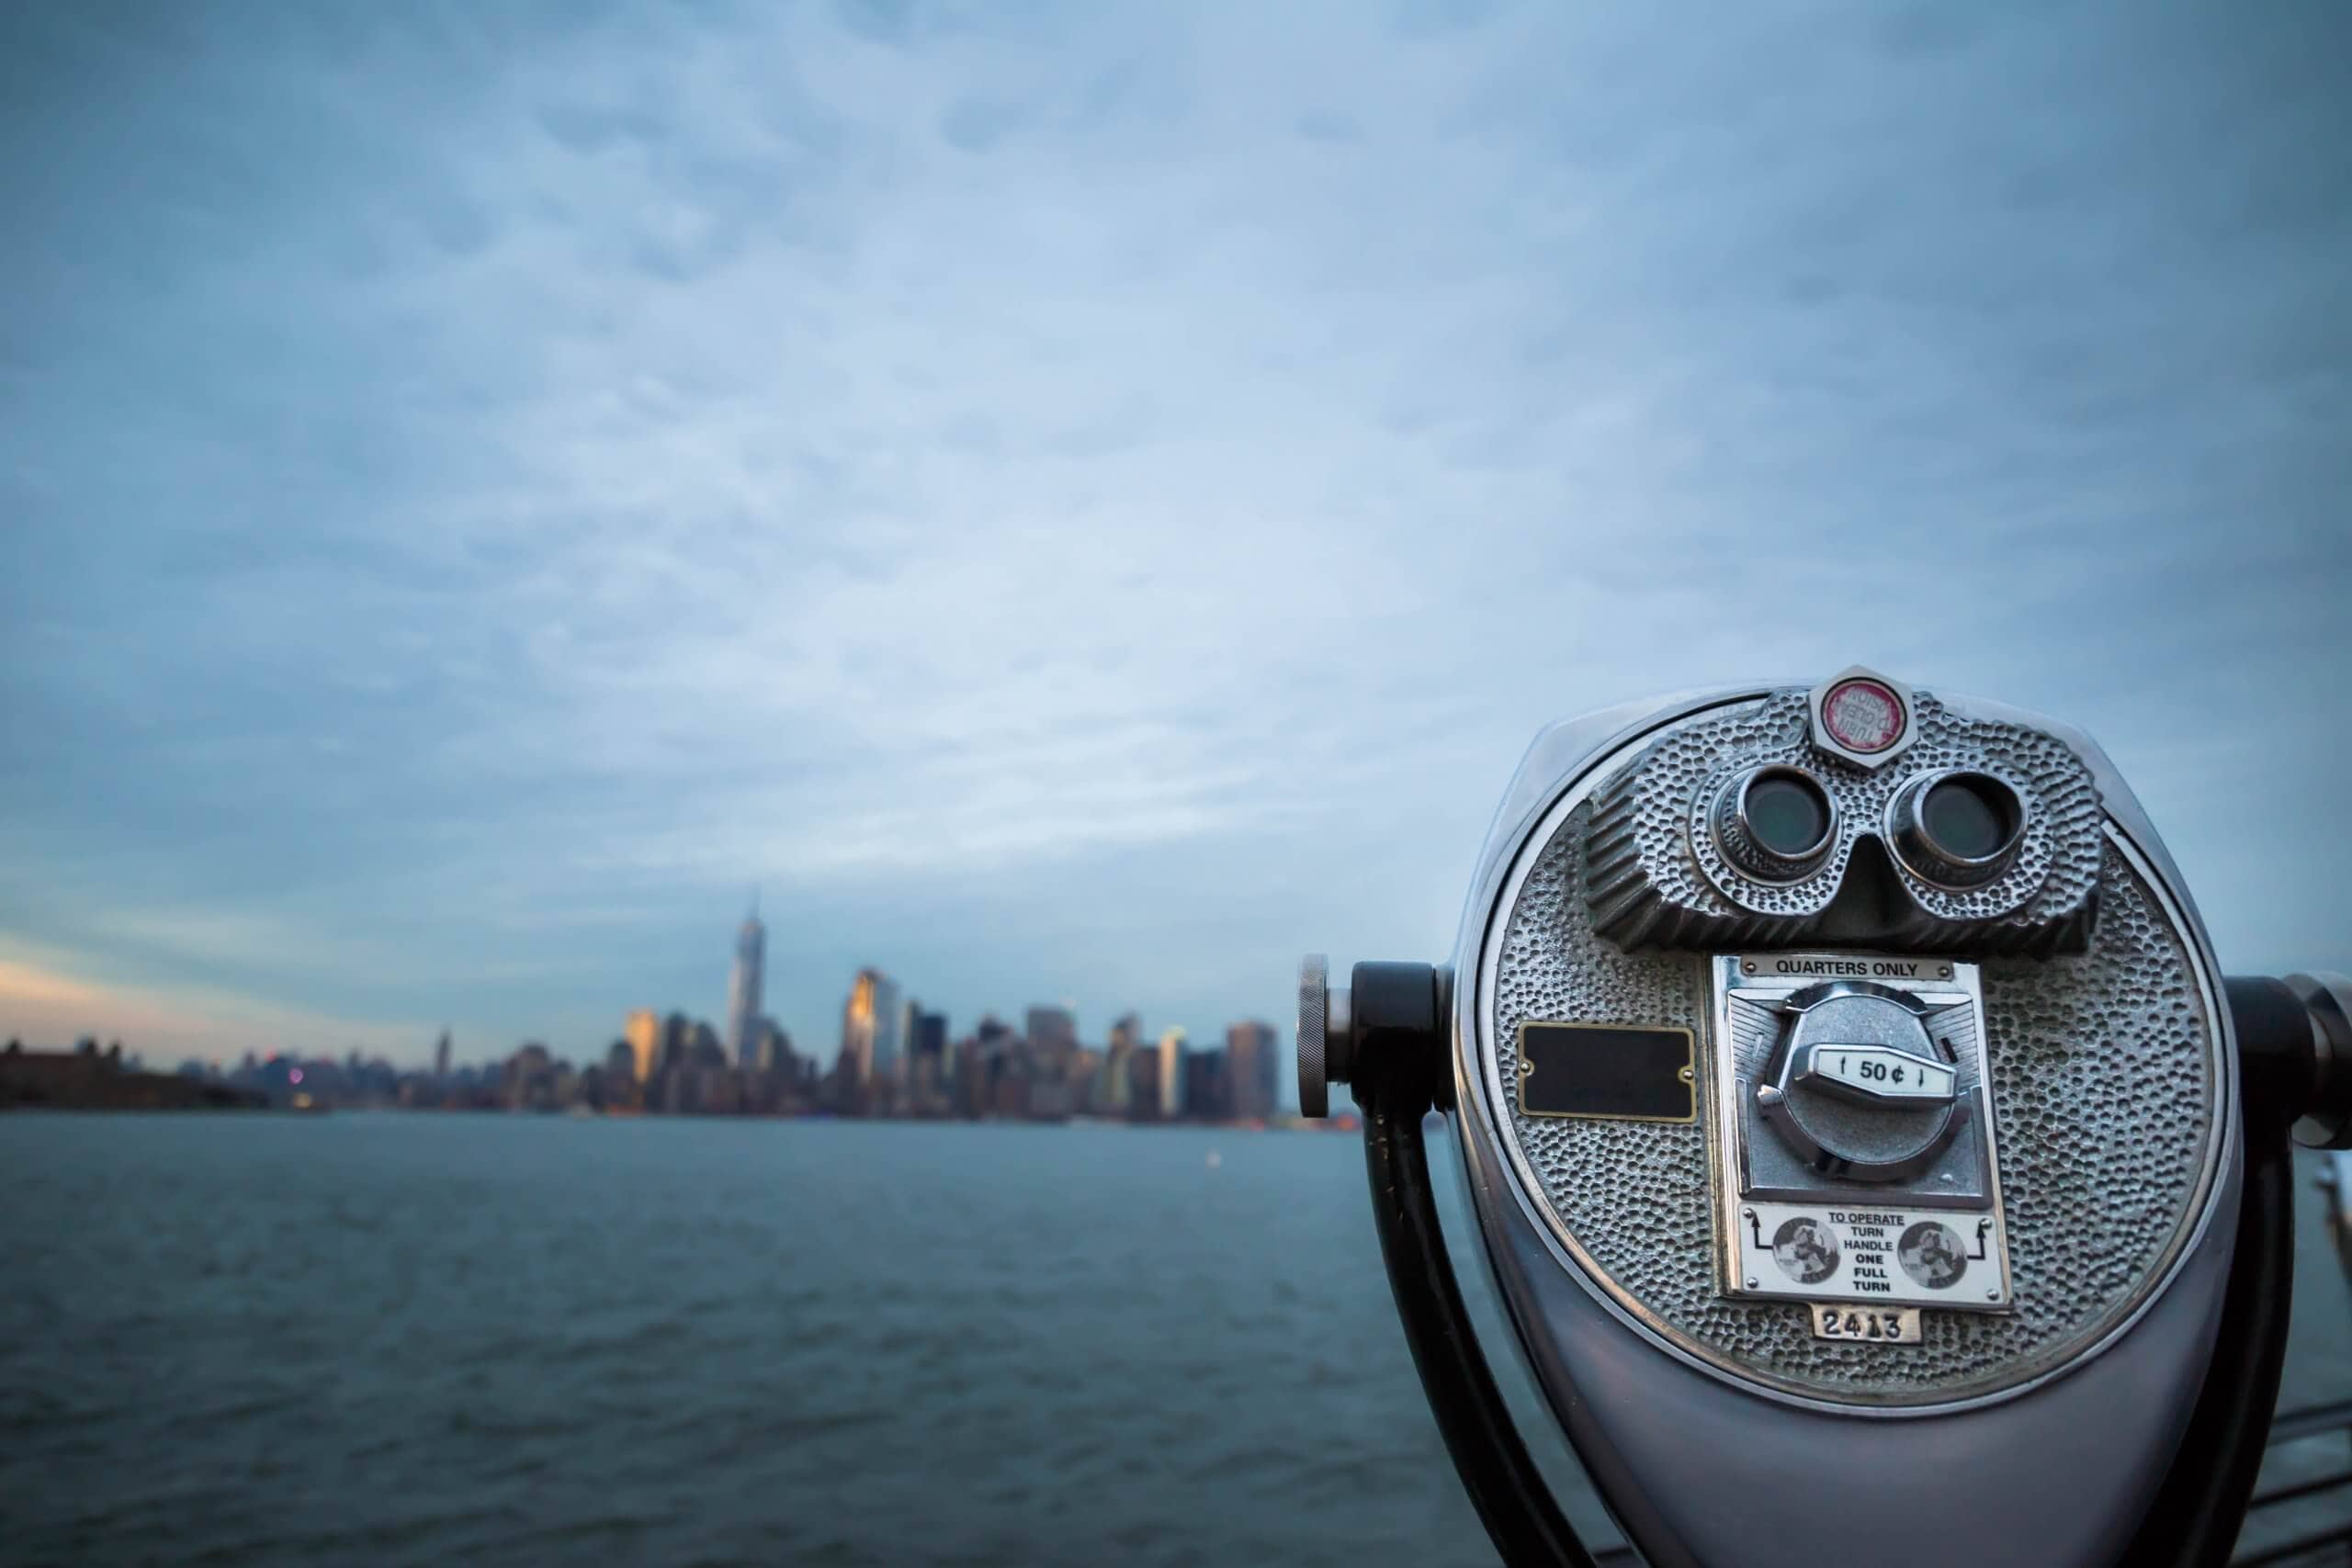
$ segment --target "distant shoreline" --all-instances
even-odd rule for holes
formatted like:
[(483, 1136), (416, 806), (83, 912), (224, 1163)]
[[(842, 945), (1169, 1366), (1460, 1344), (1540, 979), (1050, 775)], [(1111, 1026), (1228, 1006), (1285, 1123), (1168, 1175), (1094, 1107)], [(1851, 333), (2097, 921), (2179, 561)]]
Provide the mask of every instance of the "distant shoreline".
[(215, 1081), (124, 1068), (109, 1057), (98, 1054), (12, 1052), (0, 1056), (0, 1111), (23, 1110), (114, 1111), (135, 1111), (269, 1110), (271, 1102), (261, 1092)]

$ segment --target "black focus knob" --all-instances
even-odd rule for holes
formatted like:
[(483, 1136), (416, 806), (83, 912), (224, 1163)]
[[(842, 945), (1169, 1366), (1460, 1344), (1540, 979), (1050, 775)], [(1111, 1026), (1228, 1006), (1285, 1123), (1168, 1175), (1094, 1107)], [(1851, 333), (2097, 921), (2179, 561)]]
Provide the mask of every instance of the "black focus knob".
[(1328, 959), (1310, 953), (1301, 962), (1297, 1062), (1301, 1113), (1311, 1118), (1328, 1115), (1329, 1087), (1335, 1083), (1363, 1084), (1365, 1073), (1375, 1070), (1442, 1101), (1446, 1096), (1442, 1066), (1442, 1018), (1448, 971), (1416, 963), (1363, 963), (1353, 965), (1348, 987), (1330, 987)]
[(2295, 1142), (2309, 1147), (2336, 1150), (2352, 1149), (2352, 977), (2339, 973), (2292, 974), (2283, 978), (2231, 976), (2224, 981), (2250, 1111), (2292, 1123)]

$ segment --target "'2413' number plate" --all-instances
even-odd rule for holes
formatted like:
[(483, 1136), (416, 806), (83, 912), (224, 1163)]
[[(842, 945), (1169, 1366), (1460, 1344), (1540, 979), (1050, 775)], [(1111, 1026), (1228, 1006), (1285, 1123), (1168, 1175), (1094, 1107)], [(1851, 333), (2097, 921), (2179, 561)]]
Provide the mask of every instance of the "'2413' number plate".
[(1912, 1307), (1869, 1307), (1820, 1303), (1807, 1307), (1814, 1335), (1819, 1338), (1854, 1340), (1889, 1344), (1917, 1344), (1920, 1337), (1919, 1308)]

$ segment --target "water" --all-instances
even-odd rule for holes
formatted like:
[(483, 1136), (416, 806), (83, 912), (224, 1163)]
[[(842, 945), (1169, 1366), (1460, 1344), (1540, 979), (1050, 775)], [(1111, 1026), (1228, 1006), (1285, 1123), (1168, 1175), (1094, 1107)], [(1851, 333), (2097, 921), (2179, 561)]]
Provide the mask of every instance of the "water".
[[(1353, 1138), (1204, 1130), (350, 1115), (324, 1116), (16, 1116), (0, 1122), (8, 1271), (0, 1310), (0, 1557), (22, 1562), (1215, 1562), (1488, 1564), (1494, 1561), (1430, 1422), (1386, 1296)], [(2352, 1393), (2344, 1289), (2316, 1247), (2304, 1256), (2289, 1404)], [(1606, 1529), (1580, 1492), (1572, 1511), (1596, 1535)]]

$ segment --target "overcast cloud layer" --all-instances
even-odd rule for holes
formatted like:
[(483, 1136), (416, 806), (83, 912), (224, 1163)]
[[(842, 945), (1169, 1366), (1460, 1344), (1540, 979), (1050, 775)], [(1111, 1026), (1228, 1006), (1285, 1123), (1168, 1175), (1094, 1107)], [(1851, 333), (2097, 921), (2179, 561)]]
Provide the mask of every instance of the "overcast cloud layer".
[(1132, 1006), (1152, 1029), (1283, 1014), (1295, 955), (1441, 957), (1493, 801), (1538, 724), (1655, 690), (1864, 663), (2068, 716), (2102, 739), (2169, 838), (2233, 969), (2344, 964), (2352, 486), (2352, 17), (2342, 6), (1621, 8), (1332, 4), (1321, 6), (13, 6), (0, 24), (0, 1029), (46, 1044), (92, 1029), (157, 1055), (355, 1045), (417, 1062), (445, 1021), (474, 1058), (536, 1036), (575, 1056), (601, 1048), (633, 1006), (721, 1011), (730, 933), (755, 883), (770, 924), (774, 1010), (830, 1061), (849, 971), (878, 963), (964, 1030), (981, 1010), (1069, 998), (1089, 1039)]

